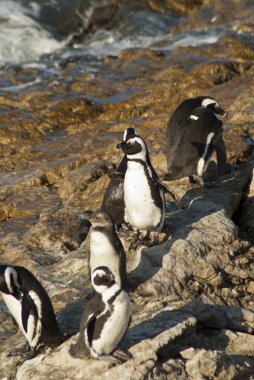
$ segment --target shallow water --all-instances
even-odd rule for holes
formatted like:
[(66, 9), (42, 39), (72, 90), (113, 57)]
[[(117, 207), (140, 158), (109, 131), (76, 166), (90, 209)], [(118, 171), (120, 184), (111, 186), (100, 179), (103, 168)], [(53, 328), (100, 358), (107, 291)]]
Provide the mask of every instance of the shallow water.
[[(69, 60), (81, 61), (85, 72), (94, 73), (100, 70), (98, 64), (102, 58), (109, 55), (114, 57), (123, 49), (138, 47), (149, 47), (170, 52), (177, 46), (195, 46), (205, 43), (213, 43), (219, 38), (220, 30), (202, 31), (196, 30), (185, 33), (172, 34), (170, 30), (183, 20), (184, 16), (169, 11), (163, 14), (149, 10), (139, 10), (135, 13), (130, 9), (129, 15), (125, 17), (123, 22), (110, 29), (100, 28), (91, 33), (88, 28), (92, 15), (97, 6), (110, 5), (110, 1), (75, 0), (70, 2), (65, 0), (49, 1), (5, 0), (0, 2), (0, 64), (3, 74), (15, 65), (25, 70), (36, 69), (36, 77), (31, 78), (21, 73), (20, 83), (16, 84), (9, 83), (2, 74), (0, 78), (0, 91), (21, 91), (25, 88), (39, 84), (47, 78), (57, 78), (60, 74), (61, 64)], [(79, 34), (78, 43), (73, 38)]]

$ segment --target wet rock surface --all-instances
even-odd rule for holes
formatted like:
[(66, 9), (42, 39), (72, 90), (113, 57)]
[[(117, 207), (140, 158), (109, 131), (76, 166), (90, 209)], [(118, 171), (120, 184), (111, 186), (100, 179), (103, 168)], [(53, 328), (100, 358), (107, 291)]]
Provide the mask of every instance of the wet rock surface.
[[(254, 379), (254, 261), (253, 149), (254, 131), (253, 69), (254, 55), (254, 21), (251, 15), (253, 5), (251, 1), (198, 1), (182, 2), (153, 0), (144, 5), (153, 11), (162, 12), (169, 8), (185, 14), (184, 18), (174, 29), (175, 34), (196, 28), (219, 28), (221, 35), (216, 43), (197, 46), (176, 47), (170, 51), (165, 50), (163, 38), (155, 47), (125, 49), (116, 56), (104, 57), (94, 74), (83, 72), (81, 59), (62, 61), (60, 77), (47, 76), (41, 82), (16, 92), (6, 90), (0, 94), (0, 262), (4, 264), (23, 265), (33, 272), (48, 291), (54, 306), (61, 330), (66, 334), (74, 335), (58, 348), (45, 350), (37, 357), (19, 366), (16, 358), (5, 357), (11, 349), (24, 343), (24, 338), (12, 320), (3, 302), (0, 302), (0, 365), (2, 378), (15, 379), (153, 379), (221, 379)], [(88, 214), (99, 208), (109, 181), (109, 174), (122, 157), (116, 147), (125, 128), (135, 126), (148, 145), (153, 165), (161, 178), (166, 173), (165, 134), (168, 118), (179, 103), (186, 98), (206, 94), (214, 97), (227, 112), (224, 135), (230, 172), (218, 183), (204, 188), (190, 185), (187, 178), (167, 183), (183, 201), (185, 210), (178, 210), (171, 199), (167, 199), (167, 216), (161, 244), (152, 248), (142, 247), (136, 252), (127, 252), (128, 288), (132, 304), (133, 320), (129, 330), (121, 343), (121, 347), (129, 350), (134, 358), (121, 365), (113, 367), (106, 361), (71, 359), (67, 349), (76, 341), (80, 318), (91, 290), (88, 270), (89, 238)], [(19, 84), (40, 74), (37, 69), (17, 67), (3, 69), (4, 78), (10, 85)], [(140, 3), (115, 2), (114, 9), (124, 17), (126, 8), (140, 9)], [(132, 231), (120, 231), (120, 237), (127, 251), (133, 235)], [(101, 22), (95, 13), (91, 31)], [(225, 24), (229, 26), (227, 33), (221, 33)], [(110, 9), (104, 19), (110, 20)]]

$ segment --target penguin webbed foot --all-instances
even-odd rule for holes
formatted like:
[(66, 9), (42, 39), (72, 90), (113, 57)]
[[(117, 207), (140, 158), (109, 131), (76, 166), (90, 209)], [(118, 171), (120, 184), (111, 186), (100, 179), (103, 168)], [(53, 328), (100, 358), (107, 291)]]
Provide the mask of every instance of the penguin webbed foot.
[(132, 355), (129, 351), (125, 351), (121, 349), (118, 349), (113, 352), (114, 357), (116, 357), (122, 360), (122, 362), (124, 362), (132, 358), (133, 357)]
[(20, 347), (14, 349), (10, 351), (7, 355), (7, 357), (18, 356), (22, 356), (30, 352), (31, 348), (27, 342), (26, 344)]
[(102, 355), (97, 358), (99, 360), (109, 360), (112, 364), (116, 364), (117, 365), (122, 364), (133, 357), (132, 356), (129, 352), (126, 352), (120, 349), (117, 349), (119, 350), (115, 350), (111, 355)]
[(24, 361), (32, 359), (36, 356), (38, 352), (35, 348), (31, 348), (30, 351), (25, 354), (21, 355), (20, 356), (19, 364), (22, 364)]
[(139, 231), (136, 236), (132, 242), (129, 247), (129, 251), (133, 251), (136, 250), (139, 246), (143, 244), (148, 247), (151, 247), (159, 244), (159, 233), (157, 232), (154, 233), (153, 239), (151, 239), (150, 234), (150, 232), (147, 232), (144, 238), (143, 238), (141, 233)]
[(131, 243), (129, 247), (129, 251), (134, 251), (141, 245), (143, 241), (142, 236), (142, 234), (138, 231), (136, 236)]
[(159, 245), (159, 233), (157, 232), (155, 232), (154, 235), (152, 242), (152, 246)]
[(151, 238), (150, 233), (151, 232), (147, 232), (146, 236), (143, 239), (143, 241), (147, 247), (153, 247), (151, 246), (159, 245), (159, 234), (158, 232), (154, 232), (153, 238)]
[(147, 232), (144, 238), (143, 239), (144, 242), (150, 242), (151, 241), (150, 232)]
[(32, 359), (36, 356), (38, 352), (37, 352), (36, 348), (32, 348), (28, 345), (27, 344), (22, 347), (15, 349), (8, 353), (7, 357), (15, 356), (19, 356), (19, 358), (17, 362), (18, 365), (22, 365), (25, 361)]

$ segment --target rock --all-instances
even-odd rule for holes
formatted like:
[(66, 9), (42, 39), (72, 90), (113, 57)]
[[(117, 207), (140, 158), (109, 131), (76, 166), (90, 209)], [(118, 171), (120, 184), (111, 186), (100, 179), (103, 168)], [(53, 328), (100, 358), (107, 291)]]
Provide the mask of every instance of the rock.
[(78, 200), (83, 194), (88, 187), (89, 183), (94, 182), (109, 171), (106, 165), (102, 163), (93, 163), (87, 166), (71, 171), (58, 185), (59, 189), (58, 191), (60, 198), (64, 200), (67, 204), (72, 203)]
[[(134, 358), (119, 366), (111, 367), (107, 361), (97, 361), (89, 359), (72, 359), (67, 351), (77, 338), (77, 335), (69, 340), (53, 352), (47, 352), (23, 364), (17, 372), (17, 379), (29, 379), (33, 373), (36, 378), (40, 373), (41, 379), (53, 377), (57, 380), (62, 374), (62, 367), (61, 363), (65, 363), (65, 370), (68, 371), (68, 376), (74, 378), (80, 378), (84, 376), (88, 379), (110, 378), (114, 379), (121, 378), (145, 379), (151, 373), (159, 377), (171, 375), (174, 380), (179, 375), (189, 374), (190, 378), (198, 378), (203, 375), (211, 376), (215, 375), (222, 379), (227, 368), (230, 372), (230, 376), (236, 373), (251, 374), (250, 367), (253, 363), (253, 335), (240, 333), (235, 334), (222, 328), (219, 324), (211, 330), (209, 340), (206, 329), (201, 333), (197, 323), (202, 326), (202, 319), (192, 317), (194, 313), (198, 315), (197, 307), (212, 318), (213, 313), (217, 313), (213, 306), (194, 302), (180, 308), (172, 309), (173, 305), (169, 308), (165, 308), (154, 314), (149, 319), (146, 310), (141, 310), (134, 316), (134, 327), (130, 328), (121, 345), (124, 349), (128, 348)], [(232, 325), (232, 318), (229, 312), (227, 317), (222, 317), (224, 327)], [(223, 316), (227, 308), (221, 306), (216, 309)], [(184, 360), (174, 359), (178, 352)], [(142, 322), (137, 323), (138, 315), (142, 315)], [(206, 348), (184, 348), (189, 345)], [(227, 353), (221, 353), (221, 349), (226, 349)], [(251, 316), (253, 321), (254, 315), (252, 311)], [(237, 360), (235, 366), (233, 359)], [(213, 346), (218, 348), (213, 350)]]
[[(140, 254), (140, 261), (135, 269), (129, 274), (134, 287), (140, 286), (140, 291), (144, 294), (180, 294), (186, 298), (195, 292), (196, 282), (193, 290), (191, 283), (199, 281), (215, 291), (225, 283), (223, 276), (223, 270), (231, 261), (226, 247), (237, 238), (237, 229), (230, 219), (240, 203), (242, 196), (242, 190), (248, 182), (248, 174), (243, 172), (220, 186), (208, 189), (188, 191), (183, 200), (190, 206), (184, 211), (180, 211), (170, 216), (168, 230), (174, 229), (170, 241), (153, 248), (143, 250)], [(176, 232), (174, 226), (178, 226)]]
[(228, 355), (221, 352), (215, 351), (195, 350), (191, 348), (182, 353), (183, 357), (187, 356), (189, 360), (187, 361), (186, 366), (186, 371), (189, 379), (202, 379), (208, 376), (214, 379), (223, 379), (248, 378), (252, 379), (253, 371), (253, 367), (254, 363), (252, 358), (243, 358), (236, 355)]
[[(59, 61), (58, 77), (49, 70), (45, 76), (41, 70), (21, 65), (2, 66), (2, 81), (10, 86), (21, 85), (40, 77), (42, 81), (18, 91), (6, 90), (0, 97), (1, 186), (0, 191), (0, 262), (26, 266), (43, 284), (52, 300), (60, 327), (64, 334), (71, 335), (60, 347), (45, 350), (34, 359), (18, 366), (17, 359), (5, 356), (14, 347), (19, 347), (25, 342), (21, 332), (12, 322), (4, 303), (0, 301), (0, 349), (1, 377), (17, 379), (109, 379), (174, 379), (179, 380), (213, 378), (218, 379), (253, 378), (254, 284), (253, 243), (253, 142), (254, 138), (253, 117), (253, 27), (250, 17), (253, 5), (250, 1), (191, 1), (157, 0), (137, 1), (115, 0), (110, 6), (104, 5), (93, 16), (87, 30), (94, 31), (102, 26), (122, 32), (123, 38), (136, 35), (135, 31), (148, 20), (142, 12), (154, 16), (153, 10), (171, 19), (173, 10), (185, 13), (170, 20), (170, 33), (143, 48), (135, 47), (111, 54), (94, 64), (77, 55)], [(183, 201), (185, 208), (180, 211), (167, 196), (167, 214), (160, 245), (153, 247), (142, 246), (136, 253), (127, 250), (135, 232), (127, 230), (118, 232), (127, 252), (128, 289), (132, 305), (132, 323), (120, 346), (132, 352), (133, 358), (122, 365), (113, 367), (106, 361), (72, 359), (67, 350), (76, 340), (81, 316), (91, 292), (88, 263), (89, 252), (88, 215), (100, 207), (109, 179), (108, 174), (122, 157), (116, 146), (126, 128), (134, 126), (147, 143), (155, 169), (162, 179), (167, 170), (165, 155), (165, 132), (168, 119), (178, 104), (186, 98), (199, 95), (212, 95), (227, 112), (224, 135), (230, 172), (216, 183), (205, 187), (190, 185), (187, 178), (167, 183)], [(202, 31), (216, 43), (202, 43)], [(82, 41), (82, 31), (74, 40)]]
[(89, 230), (90, 224), (85, 216), (74, 213), (72, 209), (62, 209), (53, 214), (47, 213), (41, 213), (39, 221), (25, 236), (26, 243), (31, 247), (43, 248), (45, 250), (51, 249), (54, 250), (55, 256), (59, 251), (59, 254), (65, 254), (69, 252), (77, 250), (87, 236)]

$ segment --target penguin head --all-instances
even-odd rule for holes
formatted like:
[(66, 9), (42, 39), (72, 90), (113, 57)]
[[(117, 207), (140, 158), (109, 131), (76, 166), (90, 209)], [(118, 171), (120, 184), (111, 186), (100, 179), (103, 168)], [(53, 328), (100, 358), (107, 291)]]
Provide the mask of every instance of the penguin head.
[(194, 123), (205, 126), (206, 125), (212, 125), (215, 127), (221, 128), (223, 124), (221, 120), (217, 117), (211, 109), (202, 107), (196, 107), (192, 112), (190, 116), (189, 117), (189, 122)]
[(117, 148), (122, 149), (124, 153), (128, 156), (130, 156), (133, 158), (140, 159), (146, 161), (147, 157), (147, 153), (148, 153), (146, 145), (142, 138), (136, 134), (136, 132), (134, 128), (128, 128), (128, 130), (125, 130), (124, 135), (125, 140), (121, 143), (117, 145)]
[(107, 212), (100, 211), (96, 211), (98, 212), (95, 212), (88, 218), (93, 227), (106, 227), (114, 225), (110, 216)]
[(4, 292), (4, 293), (16, 295), (17, 291), (20, 289), (22, 284), (16, 269), (12, 266), (2, 265), (0, 265), (0, 291)]
[(131, 137), (129, 136), (134, 136), (132, 135), (138, 136), (136, 129), (132, 127), (128, 128), (124, 131), (123, 137), (123, 141), (125, 141)]
[(106, 266), (101, 266), (94, 269), (92, 276), (92, 283), (94, 288), (96, 292), (101, 293), (102, 293), (113, 285), (115, 284), (115, 278), (110, 269)]
[(226, 116), (226, 112), (221, 108), (214, 98), (213, 98), (209, 96), (202, 96), (195, 98), (200, 102), (200, 106), (206, 108), (210, 109), (216, 114), (218, 114), (222, 116)]

